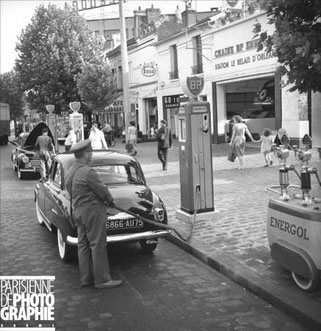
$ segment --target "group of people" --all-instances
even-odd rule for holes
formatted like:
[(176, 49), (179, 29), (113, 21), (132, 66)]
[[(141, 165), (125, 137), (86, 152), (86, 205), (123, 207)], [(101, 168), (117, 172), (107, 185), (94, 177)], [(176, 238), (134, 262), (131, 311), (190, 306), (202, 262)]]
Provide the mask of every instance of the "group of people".
[(259, 140), (255, 140), (251, 134), (247, 126), (243, 121), (242, 116), (236, 115), (233, 119), (234, 122), (232, 131), (232, 135), (230, 141), (230, 148), (228, 158), (229, 161), (233, 162), (237, 158), (239, 162), (239, 169), (244, 169), (244, 156), (246, 140), (246, 134), (252, 142), (261, 142), (261, 147), (260, 149), (263, 156), (265, 162), (264, 167), (272, 166), (273, 163), (271, 154), (272, 150), (272, 144), (276, 144), (277, 147), (282, 144), (281, 140), (284, 135), (287, 135), (286, 130), (282, 128), (279, 129), (277, 134), (274, 138), (270, 129), (265, 127)]

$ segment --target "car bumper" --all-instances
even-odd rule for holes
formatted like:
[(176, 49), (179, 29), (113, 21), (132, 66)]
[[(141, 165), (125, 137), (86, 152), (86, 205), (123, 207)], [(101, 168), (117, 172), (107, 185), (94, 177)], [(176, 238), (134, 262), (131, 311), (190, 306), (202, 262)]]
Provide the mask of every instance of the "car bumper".
[[(106, 236), (106, 242), (109, 243), (130, 242), (138, 241), (143, 240), (147, 240), (154, 239), (167, 236), (171, 233), (171, 230), (158, 230), (156, 231), (148, 231), (140, 233), (129, 234), (125, 234), (111, 235)], [(77, 237), (67, 236), (67, 243), (70, 245), (77, 245), (78, 243), (78, 239)]]

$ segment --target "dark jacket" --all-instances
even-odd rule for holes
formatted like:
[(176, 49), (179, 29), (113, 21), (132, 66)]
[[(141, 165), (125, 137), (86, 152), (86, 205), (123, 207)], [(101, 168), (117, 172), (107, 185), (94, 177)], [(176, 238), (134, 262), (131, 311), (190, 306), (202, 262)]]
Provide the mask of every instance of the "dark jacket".
[(172, 146), (172, 136), (171, 131), (169, 128), (165, 127), (161, 127), (158, 131), (156, 137), (156, 138), (158, 142), (158, 147), (161, 148), (168, 148)]

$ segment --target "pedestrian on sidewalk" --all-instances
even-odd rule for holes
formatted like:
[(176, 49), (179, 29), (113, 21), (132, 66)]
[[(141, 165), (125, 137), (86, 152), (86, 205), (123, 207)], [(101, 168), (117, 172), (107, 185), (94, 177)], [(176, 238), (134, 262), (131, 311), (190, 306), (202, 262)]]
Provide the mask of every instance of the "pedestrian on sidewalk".
[(103, 132), (98, 128), (98, 124), (97, 123), (93, 123), (91, 129), (91, 131), (89, 137), (90, 142), (91, 141), (93, 150), (104, 149), (108, 149), (108, 148)]
[(265, 162), (264, 168), (265, 167), (267, 167), (272, 166), (273, 162), (271, 156), (271, 150), (273, 142), (273, 141), (270, 129), (266, 128), (265, 128), (263, 132), (263, 134), (257, 142), (261, 142), (261, 152), (264, 158)]
[(51, 166), (51, 153), (55, 154), (55, 150), (53, 142), (51, 137), (48, 136), (49, 131), (47, 127), (46, 127), (42, 129), (42, 135), (37, 137), (37, 139), (35, 145), (35, 150), (37, 150), (39, 154), (40, 164), (40, 170), (41, 178), (44, 179), (49, 175), (49, 171)]
[(239, 163), (239, 169), (243, 170), (244, 168), (244, 158), (243, 160), (245, 149), (246, 139), (245, 134), (247, 134), (253, 143), (255, 141), (252, 136), (247, 126), (243, 121), (242, 117), (240, 115), (236, 115), (235, 118), (235, 123), (233, 126), (233, 130), (231, 139), (230, 144), (230, 154), (234, 154), (238, 159)]
[(130, 121), (126, 138), (126, 146), (127, 152), (131, 155), (136, 155), (137, 153), (136, 145), (137, 143), (137, 129), (135, 126), (135, 121), (131, 120), (133, 121)]
[(66, 131), (67, 129), (68, 134), (64, 144), (65, 148), (65, 151), (70, 151), (70, 150), (75, 143), (76, 145), (77, 139), (77, 137), (72, 127), (71, 126), (67, 126)]
[(158, 131), (156, 137), (157, 142), (158, 140), (158, 157), (162, 164), (163, 168), (163, 170), (167, 170), (167, 162), (168, 148), (172, 148), (172, 139), (171, 130), (165, 125), (167, 124), (165, 120), (161, 120), (161, 127)]
[(78, 252), (80, 279), (81, 287), (87, 287), (93, 285), (97, 288), (102, 289), (114, 288), (121, 285), (122, 280), (112, 280), (110, 273), (107, 251), (105, 219), (106, 221), (106, 207), (113, 205), (113, 198), (108, 189), (99, 178), (97, 173), (89, 164), (92, 159), (92, 152), (91, 141), (88, 139), (74, 145), (71, 150), (75, 156), (75, 161), (67, 173), (65, 178), (66, 184), (66, 188), (69, 194), (73, 209), (73, 215), (77, 225), (78, 241)]

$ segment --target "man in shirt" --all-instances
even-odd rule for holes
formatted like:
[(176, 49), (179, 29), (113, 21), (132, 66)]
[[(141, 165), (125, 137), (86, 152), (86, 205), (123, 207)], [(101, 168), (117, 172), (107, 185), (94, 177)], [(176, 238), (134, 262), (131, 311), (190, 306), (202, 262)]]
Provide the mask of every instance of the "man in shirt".
[(89, 137), (89, 139), (91, 142), (92, 149), (96, 150), (99, 149), (104, 149), (102, 148), (108, 149), (108, 147), (103, 133), (98, 127), (97, 123), (93, 123)]
[(77, 137), (72, 127), (71, 126), (67, 126), (67, 132), (68, 134), (64, 144), (65, 146), (65, 151), (69, 151), (72, 147), (77, 141)]
[(36, 143), (35, 145), (35, 149), (39, 151), (40, 166), (40, 170), (41, 178), (44, 179), (48, 176), (51, 165), (51, 159), (50, 152), (55, 152), (54, 147), (53, 141), (52, 141), (51, 137), (48, 136), (48, 129), (46, 126), (42, 131), (42, 135), (37, 137)]
[(161, 122), (161, 127), (158, 131), (156, 137), (157, 142), (158, 140), (158, 157), (162, 164), (163, 168), (163, 170), (167, 170), (167, 160), (168, 148), (172, 148), (172, 139), (171, 130), (167, 128), (165, 119), (164, 121), (163, 119)]
[(70, 195), (73, 209), (73, 214), (77, 224), (78, 242), (78, 252), (80, 279), (81, 287), (85, 287), (93, 285), (97, 288), (102, 289), (107, 289), (117, 287), (122, 284), (122, 280), (112, 280), (111, 278), (107, 254), (106, 231), (106, 207), (113, 205), (113, 198), (108, 189), (99, 178), (97, 172), (88, 165), (92, 159), (92, 149), (90, 140), (88, 139), (74, 145), (71, 150), (74, 154), (76, 159), (74, 163), (66, 174), (66, 188)]

